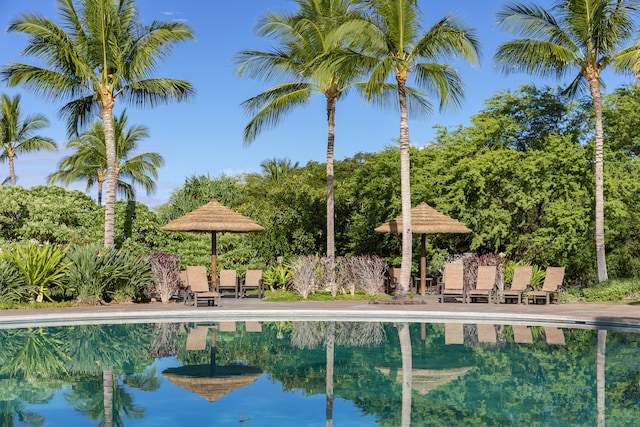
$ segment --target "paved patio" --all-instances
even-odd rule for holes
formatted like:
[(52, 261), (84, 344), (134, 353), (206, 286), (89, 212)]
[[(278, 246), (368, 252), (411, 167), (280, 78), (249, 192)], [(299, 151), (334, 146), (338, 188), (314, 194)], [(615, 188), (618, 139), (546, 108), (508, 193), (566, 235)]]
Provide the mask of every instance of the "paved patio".
[(81, 324), (163, 322), (213, 322), (223, 320), (328, 320), (414, 322), (444, 322), (552, 325), (578, 328), (624, 330), (640, 330), (640, 305), (623, 304), (572, 303), (545, 305), (525, 305), (511, 304), (414, 302), (406, 304), (392, 302), (372, 303), (368, 301), (292, 302), (281, 303), (261, 301), (254, 298), (237, 299), (223, 298), (221, 307), (192, 307), (179, 303), (162, 304), (158, 303), (43, 309), (0, 310), (0, 328)]

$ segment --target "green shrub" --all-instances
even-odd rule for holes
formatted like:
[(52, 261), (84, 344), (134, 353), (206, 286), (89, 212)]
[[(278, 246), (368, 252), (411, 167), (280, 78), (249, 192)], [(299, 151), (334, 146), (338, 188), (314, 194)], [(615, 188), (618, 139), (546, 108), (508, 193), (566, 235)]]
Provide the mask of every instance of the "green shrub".
[(10, 263), (7, 259), (0, 257), (0, 302), (5, 304), (8, 303), (17, 303), (27, 299), (28, 289), (25, 285), (25, 281), (13, 264)]
[(588, 302), (603, 302), (627, 300), (640, 300), (640, 279), (612, 279), (587, 288), (583, 288), (573, 294), (579, 299)]
[(288, 289), (291, 284), (292, 278), (292, 272), (291, 265), (285, 262), (280, 262), (269, 267), (263, 271), (263, 284), (270, 287), (272, 290), (279, 289)]
[(72, 263), (67, 272), (67, 278), (68, 288), (76, 295), (78, 302), (89, 304), (98, 304), (104, 302), (105, 290), (107, 284), (102, 275), (100, 266), (102, 253), (104, 247), (99, 244), (88, 244), (90, 245), (75, 246), (70, 249), (67, 254), (67, 259)]
[(27, 297), (32, 298), (41, 303), (45, 297), (51, 301), (50, 294), (52, 288), (63, 288), (64, 285), (63, 280), (66, 275), (66, 270), (70, 266), (70, 262), (63, 261), (66, 250), (60, 247), (48, 244), (42, 245), (31, 242), (24, 244), (14, 244), (9, 251), (5, 252), (7, 259), (16, 269), (24, 281), (24, 284), (27, 289)]

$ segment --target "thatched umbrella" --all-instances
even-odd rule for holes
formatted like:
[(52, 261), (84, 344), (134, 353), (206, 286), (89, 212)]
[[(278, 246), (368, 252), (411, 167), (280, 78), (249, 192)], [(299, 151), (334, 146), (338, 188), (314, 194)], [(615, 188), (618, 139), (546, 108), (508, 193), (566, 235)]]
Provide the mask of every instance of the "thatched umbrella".
[(186, 366), (174, 368), (169, 368), (163, 372), (163, 376), (176, 385), (186, 389), (203, 397), (209, 401), (214, 402), (223, 396), (237, 389), (246, 387), (257, 380), (263, 373), (262, 369), (243, 365), (236, 365), (220, 366), (215, 368), (215, 374), (212, 374), (210, 365), (200, 365)]
[(212, 200), (207, 204), (171, 221), (163, 227), (164, 230), (173, 231), (211, 232), (212, 237), (211, 249), (212, 255), (212, 282), (215, 287), (217, 262), (216, 235), (219, 232), (263, 232), (264, 228), (251, 219), (224, 206), (216, 200)]
[[(412, 221), (411, 228), (413, 233), (417, 234), (421, 234), (420, 271), (421, 294), (425, 295), (426, 267), (426, 234), (467, 234), (473, 231), (457, 220), (439, 212), (424, 202), (423, 202), (411, 210), (411, 217)], [(402, 216), (399, 216), (394, 219), (375, 228), (375, 231), (381, 233), (393, 233), (398, 234), (402, 233)]]

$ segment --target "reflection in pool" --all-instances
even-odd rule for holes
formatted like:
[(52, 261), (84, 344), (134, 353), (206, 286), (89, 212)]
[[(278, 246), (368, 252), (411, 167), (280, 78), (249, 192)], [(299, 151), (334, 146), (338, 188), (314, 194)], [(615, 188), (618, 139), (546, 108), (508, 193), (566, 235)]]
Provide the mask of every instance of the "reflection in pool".
[(340, 322), (235, 322), (94, 325), (0, 330), (0, 426), (24, 425), (79, 426), (89, 425), (126, 426), (220, 425), (275, 426), (368, 426), (427, 425), (432, 426), (505, 425), (612, 426), (635, 425), (640, 417), (640, 379), (639, 334), (634, 332), (558, 328), (538, 326), (472, 324)]

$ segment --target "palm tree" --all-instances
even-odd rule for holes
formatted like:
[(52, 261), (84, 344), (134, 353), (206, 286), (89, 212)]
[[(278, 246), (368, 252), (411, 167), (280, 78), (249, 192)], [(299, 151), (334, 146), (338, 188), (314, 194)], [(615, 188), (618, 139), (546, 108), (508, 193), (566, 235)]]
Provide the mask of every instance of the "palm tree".
[(25, 117), (21, 117), (20, 103), (21, 98), (19, 94), (11, 98), (4, 93), (0, 99), (0, 143), (3, 151), (0, 154), (0, 161), (9, 160), (10, 178), (12, 185), (16, 185), (16, 179), (14, 163), (16, 158), (19, 153), (26, 153), (34, 151), (46, 150), (53, 152), (57, 151), (57, 145), (52, 139), (36, 135), (34, 135), (35, 131), (39, 130), (48, 126), (49, 122), (45, 116), (40, 114), (29, 115)]
[(58, 0), (58, 8), (63, 21), (61, 27), (44, 17), (30, 13), (23, 14), (9, 25), (9, 31), (20, 32), (30, 36), (25, 52), (36, 57), (45, 67), (16, 63), (10, 64), (2, 69), (2, 76), (12, 87), (21, 84), (37, 93), (51, 98), (70, 101), (61, 108), (61, 114), (67, 118), (69, 134), (78, 134), (78, 129), (99, 111), (103, 119), (108, 169), (106, 190), (104, 246), (114, 247), (114, 233), (116, 190), (116, 148), (113, 119), (113, 109), (117, 98), (124, 98), (135, 105), (148, 106), (188, 99), (195, 92), (190, 84), (182, 80), (150, 77), (157, 67), (159, 60), (167, 57), (177, 43), (193, 38), (192, 29), (184, 22), (166, 22), (156, 21), (149, 26), (142, 26), (133, 0)]
[[(466, 28), (452, 16), (445, 16), (425, 33), (419, 25), (420, 10), (415, 0), (368, 0), (373, 13), (370, 19), (371, 27), (367, 36), (368, 44), (366, 48), (377, 61), (371, 73), (366, 89), (369, 99), (378, 102), (397, 100), (400, 112), (400, 134), (401, 200), (403, 221), (402, 234), (402, 255), (401, 274), (396, 293), (396, 298), (405, 298), (408, 294), (411, 271), (412, 249), (410, 176), (408, 114), (425, 116), (432, 108), (425, 94), (407, 88), (407, 82), (413, 74), (418, 89), (423, 89), (440, 98), (440, 107), (460, 104), (463, 92), (460, 76), (453, 66), (437, 62), (444, 58), (461, 58), (473, 64), (478, 61), (478, 44), (473, 30)], [(397, 99), (389, 96), (390, 84), (386, 82), (391, 75), (397, 81)]]
[[(156, 190), (157, 169), (163, 165), (163, 159), (161, 155), (154, 152), (141, 154), (130, 157), (131, 153), (136, 150), (138, 141), (149, 136), (148, 128), (137, 125), (129, 127), (125, 110), (120, 116), (114, 119), (114, 129), (116, 148), (116, 171), (117, 189), (125, 197), (130, 200), (135, 199), (136, 195), (134, 186), (139, 185), (146, 189), (147, 194), (151, 194)], [(75, 149), (75, 153), (63, 158), (59, 164), (59, 170), (49, 175), (49, 184), (60, 182), (66, 185), (79, 181), (87, 181), (87, 190), (97, 183), (97, 198), (98, 206), (102, 205), (103, 184), (107, 177), (107, 163), (105, 137), (103, 125), (100, 121), (96, 121), (88, 131), (67, 143), (67, 148)]]
[(631, 70), (633, 64), (622, 61), (629, 56), (629, 50), (619, 50), (623, 44), (635, 34), (633, 16), (638, 10), (635, 2), (628, 0), (557, 0), (548, 11), (535, 4), (527, 6), (517, 3), (506, 5), (498, 14), (498, 25), (504, 29), (523, 37), (498, 46), (494, 59), (505, 73), (520, 71), (544, 77), (552, 76), (559, 78), (571, 73), (575, 77), (565, 91), (569, 94), (576, 94), (583, 86), (588, 86), (595, 118), (595, 232), (598, 282), (606, 281), (608, 277), (606, 264), (604, 235), (603, 152), (603, 129), (602, 122), (601, 75), (604, 69), (615, 61), (620, 61), (618, 66)]
[[(326, 173), (327, 179), (327, 202), (326, 207), (327, 229), (327, 257), (332, 265), (335, 256), (334, 171), (335, 114), (337, 101), (347, 93), (355, 80), (363, 72), (357, 61), (357, 55), (349, 56), (351, 60), (333, 61), (335, 55), (346, 48), (355, 31), (361, 24), (361, 9), (355, 7), (362, 1), (354, 0), (295, 0), (299, 7), (297, 14), (279, 13), (267, 13), (260, 18), (257, 33), (261, 36), (271, 37), (279, 41), (279, 47), (271, 51), (244, 50), (235, 57), (238, 75), (268, 81), (276, 80), (282, 82), (243, 103), (243, 107), (254, 116), (244, 128), (244, 142), (249, 146), (264, 129), (274, 126), (293, 109), (310, 102), (315, 92), (325, 96), (328, 128)], [(326, 67), (329, 61), (335, 66)]]
[(286, 158), (282, 159), (275, 159), (265, 160), (261, 162), (260, 166), (263, 172), (263, 175), (274, 181), (278, 181), (282, 176), (287, 174), (293, 170), (297, 169), (299, 166), (299, 162), (292, 163), (291, 160)]

